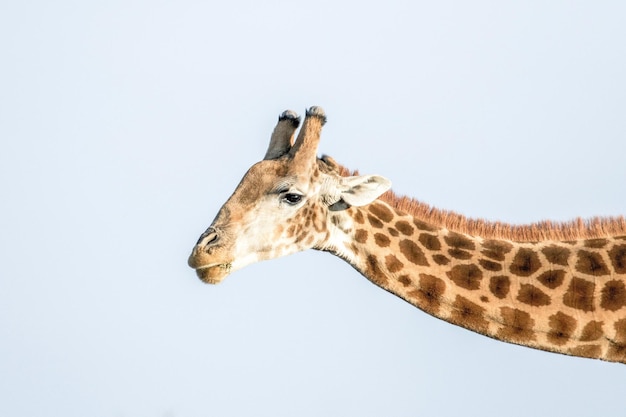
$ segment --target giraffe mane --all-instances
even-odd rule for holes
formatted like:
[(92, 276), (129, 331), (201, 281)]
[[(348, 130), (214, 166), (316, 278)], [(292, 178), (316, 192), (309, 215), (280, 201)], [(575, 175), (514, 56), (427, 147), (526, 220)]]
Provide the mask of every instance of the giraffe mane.
[[(560, 222), (546, 220), (528, 224), (513, 224), (497, 221), (490, 221), (478, 218), (471, 218), (453, 211), (436, 208), (408, 196), (400, 196), (390, 190), (381, 195), (380, 199), (399, 211), (409, 214), (421, 221), (457, 232), (489, 239), (502, 239), (520, 242), (531, 242), (551, 240), (562, 241), (599, 238), (614, 236), (626, 235), (626, 220), (623, 216), (609, 217), (576, 218), (570, 221)], [(339, 172), (341, 176), (358, 175), (358, 171), (352, 171), (340, 165)]]

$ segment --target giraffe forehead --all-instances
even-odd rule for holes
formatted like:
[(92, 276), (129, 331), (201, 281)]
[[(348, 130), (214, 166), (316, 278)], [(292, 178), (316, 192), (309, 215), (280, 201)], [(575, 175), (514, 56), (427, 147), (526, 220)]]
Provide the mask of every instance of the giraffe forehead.
[(255, 203), (263, 196), (270, 193), (274, 193), (288, 189), (300, 182), (298, 178), (289, 172), (289, 168), (285, 161), (269, 160), (264, 160), (252, 166), (244, 176), (235, 191), (233, 196), (238, 204), (246, 205)]
[(251, 166), (242, 179), (234, 193), (238, 198), (238, 202), (243, 204), (255, 202), (264, 194), (279, 192), (295, 188), (302, 192), (326, 190), (336, 183), (339, 176), (338, 169), (330, 162), (324, 159), (317, 159), (317, 163), (312, 165), (304, 165), (288, 157), (284, 157), (273, 160), (262, 160)]

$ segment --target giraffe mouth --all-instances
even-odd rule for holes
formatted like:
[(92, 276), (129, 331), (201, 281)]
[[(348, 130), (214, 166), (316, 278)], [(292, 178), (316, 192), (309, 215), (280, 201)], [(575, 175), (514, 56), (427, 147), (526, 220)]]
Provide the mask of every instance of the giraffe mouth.
[(225, 263), (221, 264), (213, 264), (202, 266), (196, 268), (196, 273), (200, 280), (208, 284), (219, 284), (226, 276), (230, 274), (232, 266), (232, 263)]

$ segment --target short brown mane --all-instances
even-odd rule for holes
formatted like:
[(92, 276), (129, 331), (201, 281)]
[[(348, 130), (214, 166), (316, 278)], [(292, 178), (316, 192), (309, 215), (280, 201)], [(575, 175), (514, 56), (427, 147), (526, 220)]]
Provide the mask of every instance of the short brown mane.
[[(626, 236), (626, 220), (623, 216), (606, 218), (598, 217), (587, 219), (578, 218), (567, 222), (554, 222), (548, 220), (529, 224), (517, 225), (501, 222), (494, 222), (470, 218), (452, 211), (442, 210), (434, 207), (410, 197), (399, 196), (390, 190), (383, 194), (380, 199), (400, 211), (411, 215), (420, 220), (438, 227), (443, 227), (461, 233), (492, 239), (503, 239), (521, 242), (553, 240), (562, 241), (599, 238), (613, 236)], [(358, 175), (358, 171), (353, 172), (340, 165), (339, 170), (341, 176)]]

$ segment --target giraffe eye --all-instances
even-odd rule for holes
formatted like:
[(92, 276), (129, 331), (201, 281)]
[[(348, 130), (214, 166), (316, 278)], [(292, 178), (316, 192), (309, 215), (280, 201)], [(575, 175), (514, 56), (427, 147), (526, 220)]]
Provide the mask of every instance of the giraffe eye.
[(284, 195), (283, 199), (287, 204), (291, 205), (295, 205), (299, 203), (302, 199), (302, 195), (293, 193), (288, 193)]

